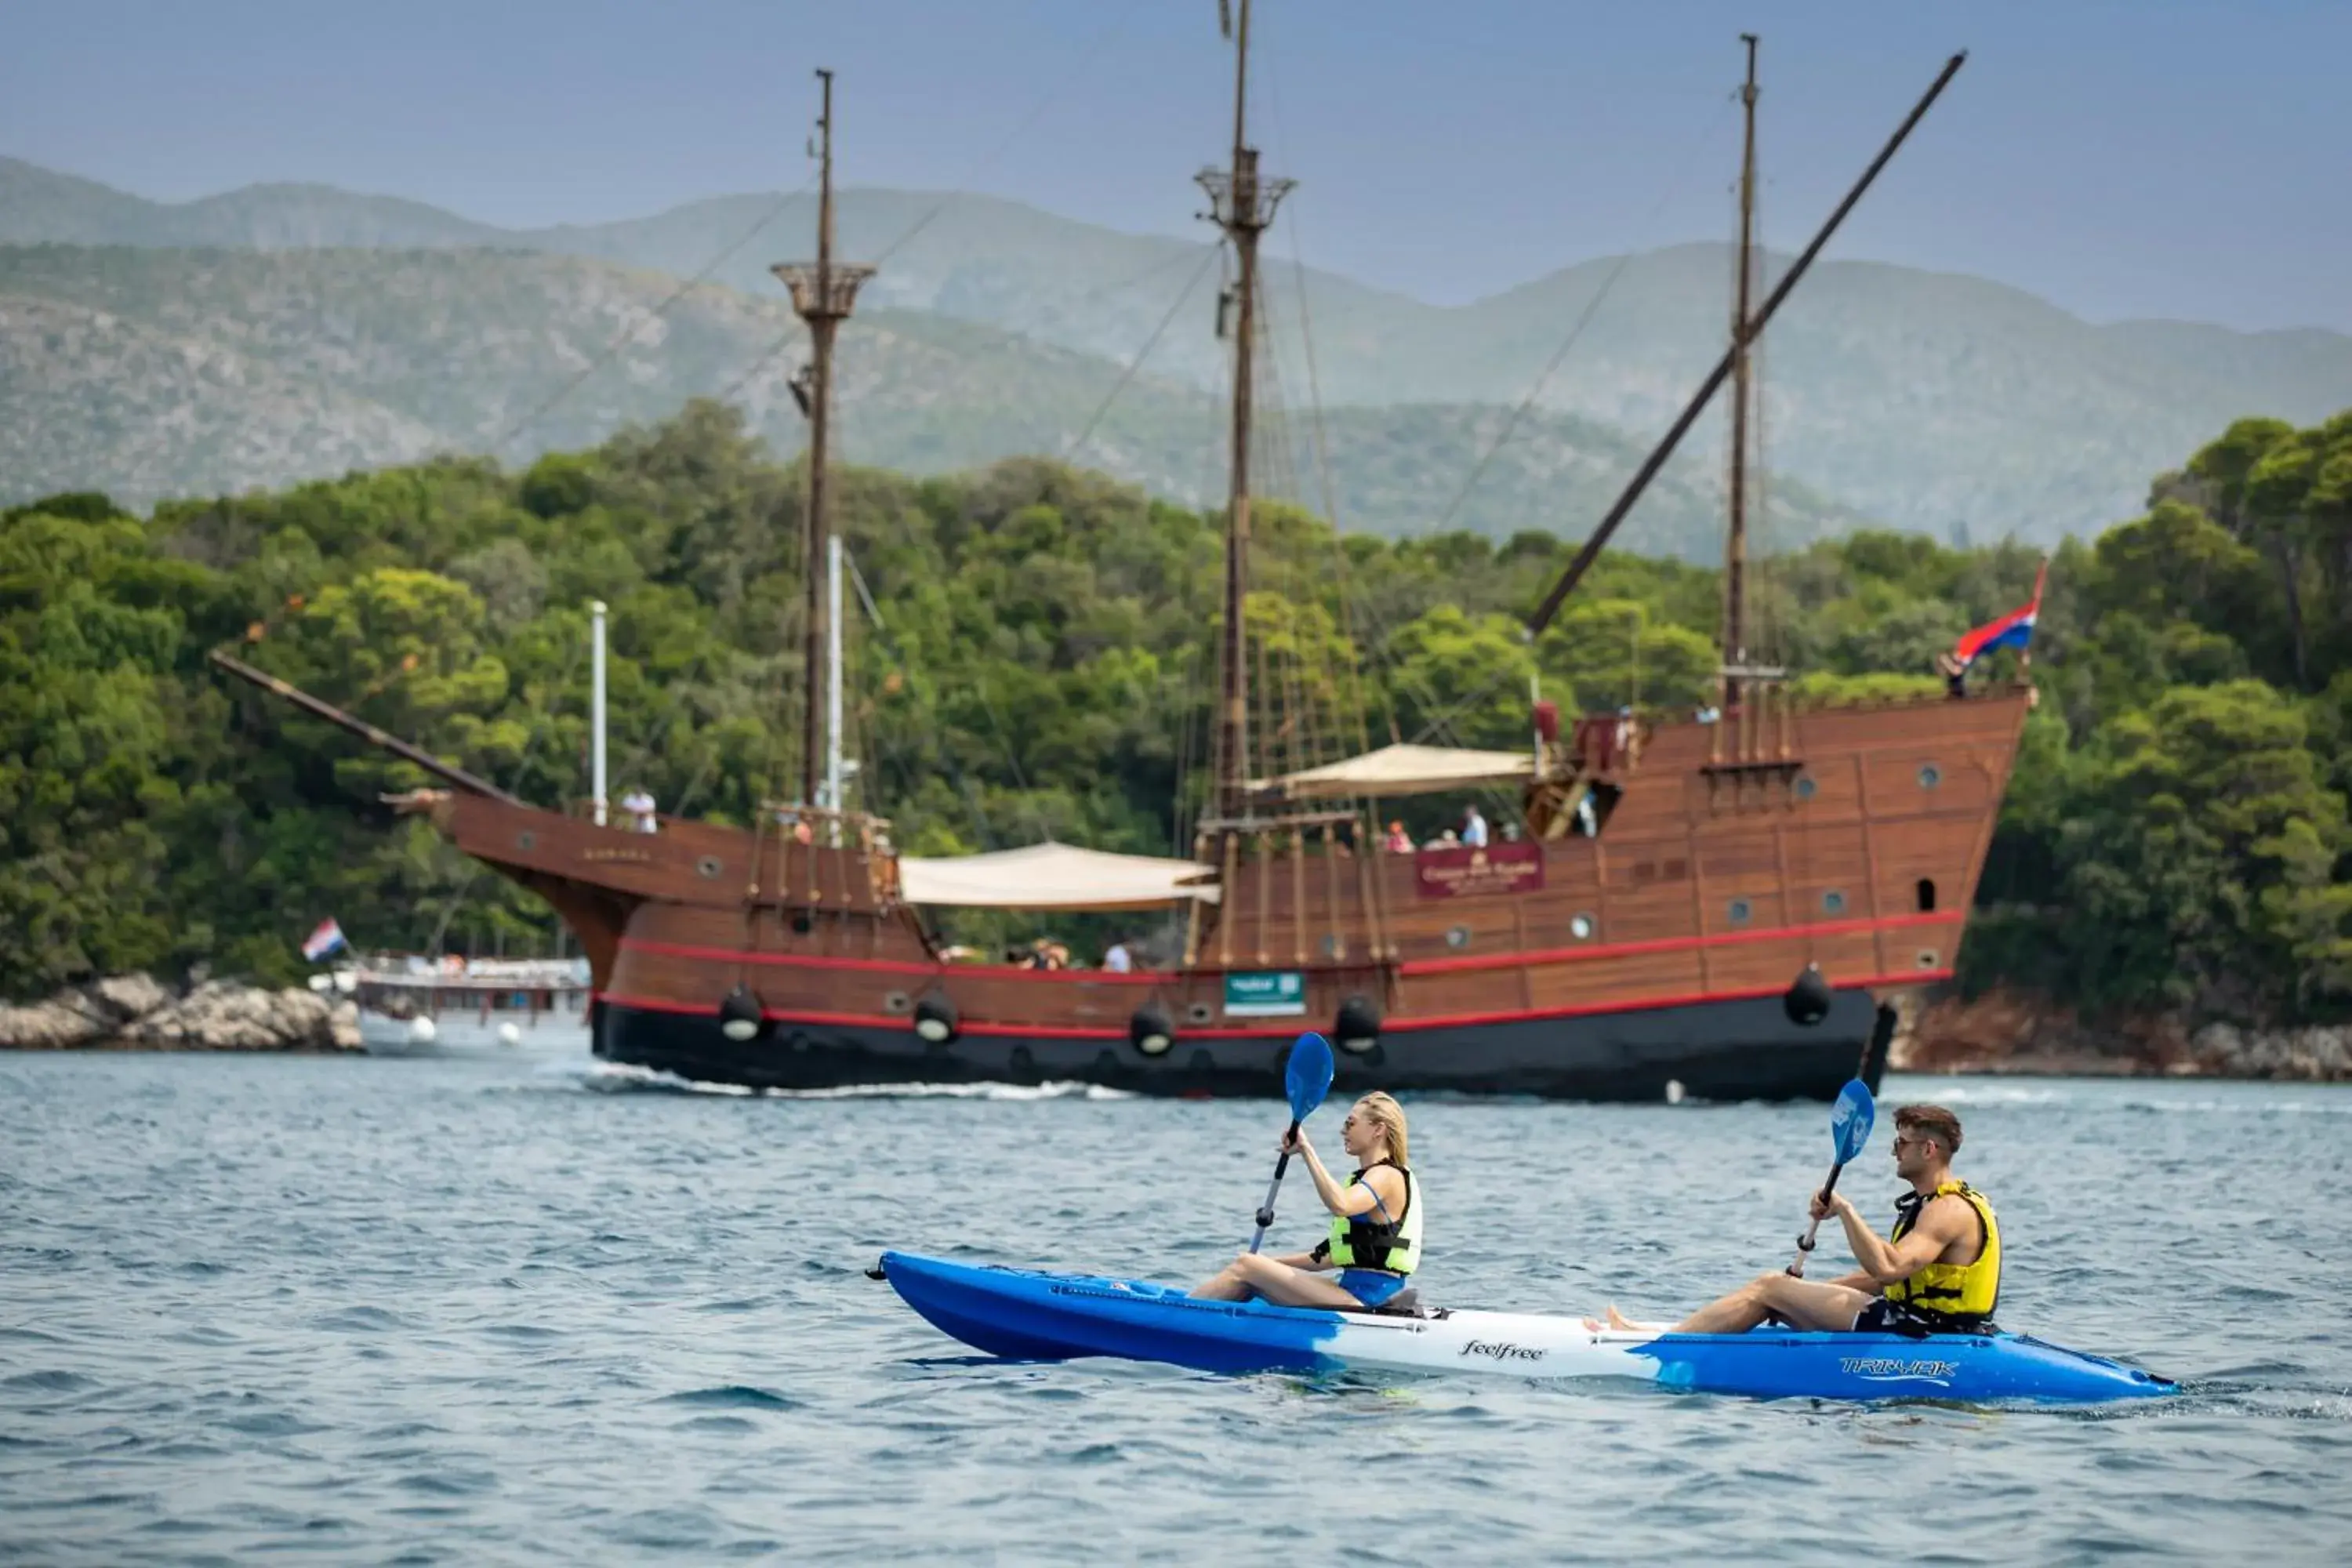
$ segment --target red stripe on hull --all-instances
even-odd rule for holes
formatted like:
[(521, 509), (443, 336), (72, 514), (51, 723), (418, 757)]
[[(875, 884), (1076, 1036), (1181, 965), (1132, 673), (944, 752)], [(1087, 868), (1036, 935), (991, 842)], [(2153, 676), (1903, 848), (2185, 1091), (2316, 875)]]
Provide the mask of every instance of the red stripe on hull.
[(1649, 954), (1789, 940), (1824, 938), (1962, 922), (1964, 910), (1783, 928), (1534, 951), (1493, 955), (1409, 961), (1397, 966), (1401, 976), (1534, 966), (1538, 964)]
[(1018, 966), (926, 963), (890, 960), (845, 958), (809, 958), (790, 954), (750, 952), (623, 936), (617, 943), (621, 948), (652, 954), (737, 964), (741, 963), (835, 969), (859, 972), (945, 976), (950, 974), (978, 978), (1019, 977), (1025, 981), (1153, 985), (1176, 983), (1184, 977), (1177, 972), (1026, 969)]
[[(1810, 940), (1962, 923), (1966, 912), (1958, 910), (1735, 932), (1528, 951), (1490, 955), (1408, 961), (1396, 966), (1401, 977), (1533, 966), (1802, 939)], [(1002, 965), (928, 964), (891, 960), (806, 957), (672, 942), (623, 936), (618, 946), (637, 952), (730, 964), (748, 964), (980, 979), (1018, 977), (1024, 981), (1145, 985), (1179, 984), (1190, 977), (1185, 972), (1110, 972), (1096, 970), (1034, 970)], [(1845, 987), (1882, 982), (1867, 981), (1839, 983)], [(1647, 999), (1631, 1005), (1652, 1005)]]

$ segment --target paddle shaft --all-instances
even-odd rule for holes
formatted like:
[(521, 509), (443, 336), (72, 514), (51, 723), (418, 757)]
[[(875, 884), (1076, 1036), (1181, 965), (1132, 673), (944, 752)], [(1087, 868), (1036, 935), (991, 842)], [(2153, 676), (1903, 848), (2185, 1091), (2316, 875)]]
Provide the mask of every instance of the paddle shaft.
[[(1802, 1279), (1806, 1259), (1815, 1247), (1820, 1221), (1815, 1219), (1811, 1221), (1798, 1243), (1799, 1253), (1785, 1271), (1790, 1277)], [(1821, 1192), (1821, 1200), (1825, 1203), (1832, 1194), (1845, 1162), (1839, 1162), (1833, 1165)]]
[[(1255, 1216), (1256, 1228), (1248, 1250), (1254, 1255), (1259, 1251), (1265, 1235), (1275, 1217), (1274, 1205), (1291, 1154), (1286, 1145), (1280, 1155), (1265, 1201)], [(1301, 1125), (1300, 1120), (1295, 1119), (1290, 1124), (1285, 1142), (1286, 1145), (1297, 1135)]]

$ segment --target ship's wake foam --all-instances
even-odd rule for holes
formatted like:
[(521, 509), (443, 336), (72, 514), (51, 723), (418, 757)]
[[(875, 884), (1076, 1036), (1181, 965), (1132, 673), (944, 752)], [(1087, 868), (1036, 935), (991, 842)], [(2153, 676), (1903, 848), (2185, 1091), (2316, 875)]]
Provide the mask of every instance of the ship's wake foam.
[(542, 1076), (568, 1079), (587, 1091), (615, 1094), (660, 1093), (819, 1100), (884, 1099), (949, 1099), (1013, 1102), (1076, 1099), (1107, 1101), (1136, 1098), (1130, 1092), (1075, 1080), (1060, 1080), (1034, 1085), (998, 1083), (923, 1083), (856, 1085), (805, 1089), (765, 1089), (688, 1079), (670, 1072), (627, 1064), (590, 1061), (549, 1065)]

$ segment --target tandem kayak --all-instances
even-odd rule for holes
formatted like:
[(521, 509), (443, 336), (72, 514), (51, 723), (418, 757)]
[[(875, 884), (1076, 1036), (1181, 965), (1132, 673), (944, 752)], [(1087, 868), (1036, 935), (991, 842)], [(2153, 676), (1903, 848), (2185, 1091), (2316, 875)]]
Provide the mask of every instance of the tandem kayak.
[(1917, 1337), (1887, 1332), (1803, 1332), (1765, 1328), (1737, 1335), (1687, 1335), (1587, 1329), (1574, 1318), (1465, 1310), (1339, 1310), (1194, 1300), (1177, 1286), (954, 1262), (888, 1251), (878, 1269), (908, 1305), (940, 1330), (987, 1353), (1022, 1361), (1108, 1356), (1231, 1373), (1341, 1371), (1479, 1372), (1539, 1380), (1621, 1379), (1682, 1390), (1757, 1397), (2083, 1404), (2173, 1394), (2179, 1384), (2134, 1367), (2007, 1331)]

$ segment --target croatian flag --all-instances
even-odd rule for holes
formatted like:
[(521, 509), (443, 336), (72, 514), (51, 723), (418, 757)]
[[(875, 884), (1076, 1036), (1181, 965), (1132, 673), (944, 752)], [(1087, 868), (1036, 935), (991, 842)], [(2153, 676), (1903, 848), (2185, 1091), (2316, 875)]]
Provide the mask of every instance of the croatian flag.
[(2004, 647), (2013, 647), (2022, 650), (2029, 647), (2042, 601), (2048, 563), (2045, 557), (2039, 571), (2032, 599), (2025, 605), (1966, 633), (1957, 643), (1952, 655), (1955, 663), (1964, 670), (1980, 657)]
[(301, 946), (302, 956), (308, 961), (314, 962), (348, 945), (337, 921), (331, 918), (320, 922)]

